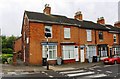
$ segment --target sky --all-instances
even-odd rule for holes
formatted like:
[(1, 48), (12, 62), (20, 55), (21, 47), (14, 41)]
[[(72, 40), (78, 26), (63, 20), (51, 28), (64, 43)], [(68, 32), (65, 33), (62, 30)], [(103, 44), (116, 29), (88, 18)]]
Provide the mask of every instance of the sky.
[(120, 0), (118, 3), (118, 19), (120, 22)]
[(81, 11), (83, 15), (83, 19), (86, 20), (96, 22), (98, 17), (104, 17), (105, 19), (105, 23), (108, 24), (114, 25), (115, 22), (118, 21), (118, 1), (120, 0), (0, 0), (0, 27), (2, 31), (2, 35), (12, 36), (11, 35), (17, 36), (21, 36), (21, 32), (23, 16), (25, 10), (30, 11), (39, 12), (43, 13), (44, 5), (46, 4), (50, 4), (52, 14), (68, 16), (66, 17), (70, 18), (74, 18), (75, 12), (80, 11)]

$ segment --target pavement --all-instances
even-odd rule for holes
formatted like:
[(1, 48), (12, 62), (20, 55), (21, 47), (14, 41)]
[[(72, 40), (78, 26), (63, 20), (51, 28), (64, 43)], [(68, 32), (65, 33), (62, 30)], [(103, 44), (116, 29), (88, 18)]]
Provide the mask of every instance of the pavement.
[(77, 69), (78, 67), (78, 69), (82, 68), (80, 69), (84, 68), (93, 67), (93, 66), (102, 65), (102, 62), (90, 63), (84, 63), (76, 62), (74, 63), (64, 64), (62, 65), (50, 66), (50, 70), (51, 69), (55, 71), (61, 71), (68, 70)]
[(99, 65), (99, 66), (102, 65), (102, 62), (90, 63), (84, 63), (76, 62), (74, 63), (65, 64), (59, 65), (49, 65), (49, 70), (47, 70), (46, 66), (31, 66), (19, 65), (15, 66), (8, 64), (0, 64), (1, 68), (0, 71), (2, 68), (2, 70), (1, 74), (4, 75), (9, 75), (18, 74), (22, 74), (25, 73), (23, 74), (34, 73), (38, 73), (44, 71), (52, 71), (50, 70), (57, 71), (72, 70), (77, 68), (81, 69), (79, 68), (84, 68), (91, 67)]

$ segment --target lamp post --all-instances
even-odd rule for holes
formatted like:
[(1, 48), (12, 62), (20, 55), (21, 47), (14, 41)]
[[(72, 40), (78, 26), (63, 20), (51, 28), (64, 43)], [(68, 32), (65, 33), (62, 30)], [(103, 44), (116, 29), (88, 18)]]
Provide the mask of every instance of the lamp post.
[(49, 70), (49, 66), (48, 59), (48, 51), (49, 53), (48, 48), (48, 36), (47, 38), (47, 60), (46, 64), (47, 66), (47, 70)]
[(47, 38), (46, 37), (47, 43), (47, 53), (46, 51), (47, 55), (47, 60), (46, 64), (47, 66), (47, 70), (49, 70), (48, 56), (49, 53), (48, 48), (48, 37), (52, 36), (51, 35), (50, 33), (45, 33), (45, 35)]

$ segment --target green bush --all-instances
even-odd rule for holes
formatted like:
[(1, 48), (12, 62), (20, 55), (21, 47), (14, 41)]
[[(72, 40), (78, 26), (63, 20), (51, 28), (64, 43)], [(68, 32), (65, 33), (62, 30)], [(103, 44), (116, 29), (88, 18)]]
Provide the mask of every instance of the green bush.
[(5, 62), (10, 63), (12, 63), (12, 60), (13, 54), (2, 54), (1, 56), (0, 54), (1, 57), (0, 58), (2, 58), (2, 62), (4, 65)]
[(3, 48), (2, 51), (3, 54), (13, 54), (13, 49), (9, 48)]
[(7, 57), (7, 62), (10, 64), (12, 64), (13, 61), (11, 57), (9, 57), (8, 59)]
[(2, 62), (4, 65), (6, 61), (7, 63), (7, 58), (3, 57), (5, 58), (2, 58)]
[(2, 54), (2, 58), (7, 57), (7, 58), (12, 57), (13, 57), (13, 54)]

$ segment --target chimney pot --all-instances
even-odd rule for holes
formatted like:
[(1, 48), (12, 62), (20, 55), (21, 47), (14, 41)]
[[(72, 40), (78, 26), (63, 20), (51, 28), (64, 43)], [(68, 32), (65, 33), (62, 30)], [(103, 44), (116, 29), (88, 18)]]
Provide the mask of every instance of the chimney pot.
[(76, 12), (74, 18), (78, 20), (83, 20), (83, 17), (81, 11), (77, 11), (79, 12)]
[(120, 28), (120, 21), (116, 21), (118, 22), (115, 22), (114, 26)]
[(101, 17), (97, 19), (97, 23), (101, 24), (105, 24), (105, 22), (104, 17)]
[(45, 4), (45, 9), (43, 11), (44, 14), (50, 15), (51, 13), (51, 7), (49, 7), (49, 4)]

